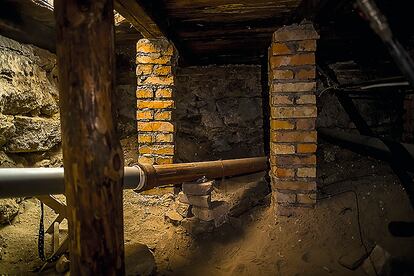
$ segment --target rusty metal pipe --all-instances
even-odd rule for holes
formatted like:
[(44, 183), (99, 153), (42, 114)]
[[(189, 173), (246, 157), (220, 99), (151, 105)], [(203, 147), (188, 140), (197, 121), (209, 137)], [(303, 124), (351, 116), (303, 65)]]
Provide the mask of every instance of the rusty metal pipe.
[(151, 165), (139, 164), (140, 168), (144, 171), (147, 178), (144, 185), (141, 189), (137, 189), (137, 191), (142, 191), (151, 189), (155, 187), (170, 184), (178, 184), (183, 182), (196, 180), (204, 176), (209, 179), (213, 179), (222, 178), (228, 176), (232, 176), (257, 172), (266, 170), (268, 167), (268, 161), (266, 157), (258, 157), (252, 158), (226, 160), (213, 161), (190, 163), (173, 164), (165, 165)]
[[(133, 189), (138, 192), (169, 184), (179, 184), (186, 181), (193, 181), (205, 176), (210, 179), (247, 174), (266, 170), (268, 166), (266, 157), (259, 157), (257, 158), (251, 158), (217, 161), (160, 165), (147, 165), (141, 164), (137, 166), (124, 168), (124, 189)], [(26, 197), (53, 194), (64, 194), (64, 172), (63, 168), (0, 168), (0, 198), (17, 197)]]

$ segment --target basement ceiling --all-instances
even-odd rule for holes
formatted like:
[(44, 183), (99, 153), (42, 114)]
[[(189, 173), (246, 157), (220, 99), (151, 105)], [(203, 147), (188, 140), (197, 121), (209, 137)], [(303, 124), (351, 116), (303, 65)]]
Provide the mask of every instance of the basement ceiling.
[(222, 0), (143, 0), (138, 1), (154, 20), (174, 42), (185, 62), (189, 64), (234, 63), (261, 63), (270, 43), (272, 33), (292, 16), (303, 0)]

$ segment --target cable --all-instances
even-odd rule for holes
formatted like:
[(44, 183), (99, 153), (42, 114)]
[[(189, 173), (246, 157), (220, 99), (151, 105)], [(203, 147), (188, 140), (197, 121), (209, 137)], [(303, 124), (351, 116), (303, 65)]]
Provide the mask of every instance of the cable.
[(45, 255), (44, 248), (44, 206), (43, 202), (40, 201), (41, 212), (39, 228), (38, 241), (38, 250), (39, 258), (43, 261), (49, 263), (50, 263), (54, 262), (58, 260), (62, 254), (60, 255), (56, 255), (49, 258), (48, 259)]
[[(317, 200), (322, 200), (329, 199), (333, 197), (348, 193), (352, 193), (355, 197), (356, 206), (357, 214), (357, 220), (359, 235), (361, 244), (363, 245), (367, 258), (369, 259), (372, 266), (374, 270), (376, 276), (378, 276), (379, 275), (373, 262), (369, 256), (368, 248), (367, 247), (364, 241), (363, 235), (362, 232), (362, 228), (361, 224), (360, 215), (359, 201), (358, 196), (355, 190), (348, 190), (340, 192), (333, 194), (329, 194), (325, 192), (322, 190), (319, 191), (322, 193), (328, 194), (328, 196), (322, 197), (318, 197)], [(329, 184), (333, 186), (334, 183)]]

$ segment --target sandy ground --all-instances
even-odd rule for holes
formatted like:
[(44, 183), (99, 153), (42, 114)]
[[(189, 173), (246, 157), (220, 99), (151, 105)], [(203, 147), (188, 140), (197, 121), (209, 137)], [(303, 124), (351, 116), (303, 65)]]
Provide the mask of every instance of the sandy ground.
[[(146, 244), (154, 255), (157, 268), (157, 275), (365, 275), (361, 267), (354, 271), (345, 268), (337, 262), (341, 256), (360, 250), (360, 240), (357, 216), (356, 199), (359, 204), (360, 223), (364, 242), (368, 247), (378, 244), (393, 256), (405, 260), (414, 260), (414, 238), (397, 238), (390, 235), (387, 228), (390, 221), (399, 220), (414, 221), (414, 213), (406, 195), (388, 165), (335, 148), (323, 151), (320, 155), (318, 182), (321, 187), (325, 186), (328, 193), (332, 194), (349, 191), (333, 197), (320, 200), (316, 208), (304, 210), (294, 217), (277, 217), (270, 203), (270, 199), (210, 233), (206, 233), (196, 237), (188, 234), (182, 226), (175, 226), (164, 220), (164, 214), (174, 206), (174, 194), (157, 195), (140, 195), (128, 190), (124, 194), (125, 240), (127, 249), (139, 243)], [(0, 229), (0, 273), (16, 274), (20, 273), (25, 274), (41, 264), (37, 257), (37, 235), (40, 209), (36, 199), (28, 199), (22, 204), (20, 214), (11, 224)], [(45, 220), (50, 221), (54, 215), (49, 209)]]

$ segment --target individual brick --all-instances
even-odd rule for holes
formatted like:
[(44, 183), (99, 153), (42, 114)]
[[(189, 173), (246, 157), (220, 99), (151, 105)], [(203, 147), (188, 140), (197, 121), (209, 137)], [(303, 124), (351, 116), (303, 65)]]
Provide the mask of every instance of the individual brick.
[(273, 79), (276, 80), (287, 80), (292, 79), (294, 78), (294, 74), (292, 70), (273, 70), (272, 73)]
[(155, 142), (158, 143), (169, 143), (173, 142), (173, 134), (169, 134), (161, 133), (155, 136)]
[(143, 98), (152, 98), (153, 96), (153, 92), (151, 88), (138, 88), (136, 91), (136, 97), (140, 99)]
[(291, 54), (292, 52), (288, 45), (285, 43), (273, 43), (272, 46), (272, 54), (275, 55), (282, 55)]
[(155, 163), (159, 165), (170, 164), (174, 163), (173, 162), (173, 156), (156, 156), (155, 159)]
[(297, 147), (297, 153), (315, 153), (317, 149), (317, 145), (315, 144), (298, 144)]
[(295, 42), (297, 46), (296, 49), (297, 52), (315, 52), (317, 47), (316, 40), (312, 39), (308, 40), (297, 41)]
[(312, 80), (316, 78), (316, 72), (315, 68), (312, 68), (308, 69), (301, 69), (297, 71), (295, 75), (295, 79), (302, 80)]
[(279, 168), (273, 165), (272, 170), (273, 175), (277, 177), (278, 178), (293, 178), (295, 175), (295, 170), (293, 169)]
[(145, 75), (149, 75), (151, 74), (153, 69), (153, 65), (149, 64), (138, 64), (136, 68), (136, 75), (139, 76)]
[(136, 50), (137, 52), (148, 53), (156, 53), (161, 52), (161, 48), (152, 41), (148, 39), (139, 39), (136, 45)]
[(271, 85), (271, 92), (276, 93), (289, 93), (310, 92), (315, 91), (316, 87), (316, 83), (314, 82), (298, 82), (296, 83), (276, 83)]
[(154, 113), (154, 118), (155, 120), (164, 121), (170, 121), (172, 117), (172, 111), (165, 111), (161, 110)]
[(316, 156), (314, 155), (309, 155), (305, 156), (299, 155), (278, 155), (276, 159), (276, 165), (286, 167), (297, 166), (316, 165)]
[(315, 58), (315, 54), (313, 53), (309, 53), (305, 54), (298, 54), (290, 56), (274, 56), (270, 58), (270, 62), (271, 68), (278, 68), (286, 66), (295, 66), (310, 65), (314, 65), (316, 61)]
[(163, 65), (170, 64), (172, 60), (172, 57), (170, 56), (164, 55), (159, 57), (155, 57), (144, 55), (138, 55), (136, 59), (136, 63), (139, 64), (154, 64)]
[(316, 104), (316, 96), (314, 95), (301, 95), (296, 99), (296, 103), (299, 104)]
[(284, 120), (271, 120), (270, 125), (272, 130), (287, 130), (294, 129), (295, 127), (295, 123), (290, 121)]
[(152, 136), (148, 134), (138, 134), (138, 143), (151, 143), (152, 141)]
[(296, 203), (296, 194), (290, 193), (286, 193), (278, 192), (277, 190), (276, 195), (276, 199), (278, 203), (285, 203), (292, 204)]
[(139, 153), (142, 154), (150, 154), (169, 155), (173, 155), (174, 153), (174, 146), (172, 145), (161, 145), (163, 146), (155, 145), (145, 145), (139, 147)]
[(276, 106), (281, 105), (290, 105), (294, 104), (294, 99), (296, 99), (292, 96), (284, 96), (278, 95), (273, 94), (272, 96), (271, 94), (271, 101), (272, 105)]
[(174, 101), (172, 100), (138, 100), (137, 103), (137, 108), (140, 109), (150, 108), (153, 109), (158, 109), (173, 108), (174, 106)]
[(292, 118), (307, 118), (312, 117), (312, 118), (317, 116), (317, 110), (316, 106), (293, 106), (291, 107), (271, 107), (271, 117), (275, 119)]
[[(189, 204), (193, 206), (193, 210), (194, 212), (194, 208), (207, 208), (211, 207), (211, 195), (200, 195), (202, 196), (189, 195), (184, 193), (186, 196), (188, 200)], [(194, 214), (195, 216), (195, 213)]]
[(153, 157), (143, 156), (139, 156), (138, 159), (138, 163), (143, 164), (154, 164), (154, 159)]
[(173, 85), (174, 81), (174, 78), (171, 76), (150, 76), (141, 82), (141, 84), (150, 85)]
[(315, 30), (312, 24), (291, 24), (293, 25), (285, 26), (277, 30), (273, 35), (273, 41), (276, 42), (297, 41), (302, 40), (308, 40), (312, 39), (315, 40), (319, 38), (318, 34)]
[(315, 118), (310, 118), (306, 119), (296, 119), (296, 129), (299, 130), (314, 130), (315, 128), (316, 122)]
[(314, 167), (310, 168), (298, 168), (296, 173), (297, 177), (308, 178), (315, 178), (316, 176), (316, 168)]
[(138, 110), (136, 113), (137, 116), (136, 117), (137, 120), (148, 120), (153, 119), (153, 115), (152, 111), (146, 110), (142, 111)]
[(172, 89), (170, 88), (160, 88), (158, 89), (157, 89), (155, 93), (155, 97), (160, 98), (171, 98), (172, 96)]
[(193, 214), (199, 219), (205, 221), (220, 221), (224, 215), (226, 217), (229, 211), (229, 206), (226, 202), (222, 201), (214, 201), (216, 202), (212, 202), (212, 204), (211, 208), (199, 208), (194, 206), (192, 210)]
[(271, 143), (271, 151), (275, 154), (294, 154), (295, 152), (295, 146), (293, 145), (287, 144), (283, 144)]
[(166, 76), (171, 74), (172, 72), (172, 68), (171, 66), (159, 65), (155, 65), (153, 69), (153, 74), (161, 76)]
[(156, 132), (172, 132), (174, 131), (174, 127), (172, 123), (168, 122), (138, 122), (138, 129), (139, 131)]
[(316, 182), (312, 181), (278, 181), (277, 184), (277, 189), (281, 190), (300, 191), (316, 191)]
[(182, 188), (183, 192), (187, 195), (197, 195), (195, 196), (206, 195), (211, 194), (211, 193), (213, 189), (214, 181), (208, 181), (203, 183), (191, 182), (186, 182), (182, 184)]

